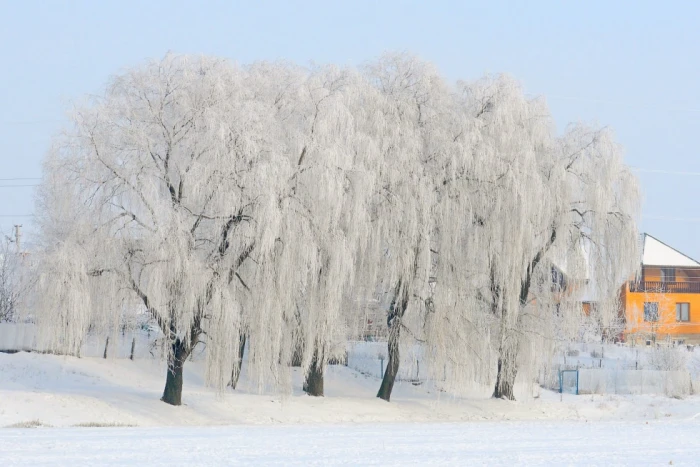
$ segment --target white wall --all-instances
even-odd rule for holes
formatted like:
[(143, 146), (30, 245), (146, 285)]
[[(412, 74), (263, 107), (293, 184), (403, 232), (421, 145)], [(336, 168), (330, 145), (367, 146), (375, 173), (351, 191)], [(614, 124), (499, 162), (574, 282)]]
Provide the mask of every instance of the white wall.
[(673, 397), (686, 396), (693, 393), (691, 378), (688, 371), (631, 370), (603, 369), (579, 369), (579, 394), (655, 394)]

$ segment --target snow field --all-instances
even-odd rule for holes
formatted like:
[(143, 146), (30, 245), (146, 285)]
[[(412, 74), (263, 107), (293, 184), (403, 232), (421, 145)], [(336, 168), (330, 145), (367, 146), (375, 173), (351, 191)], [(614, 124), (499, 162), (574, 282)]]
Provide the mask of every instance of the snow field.
[(279, 426), (143, 428), (78, 428), (25, 430), (11, 429), (0, 431), (0, 462), (5, 466), (186, 465), (462, 465), (696, 465), (700, 455), (699, 420), (677, 422), (522, 422), (365, 424), (322, 426)]

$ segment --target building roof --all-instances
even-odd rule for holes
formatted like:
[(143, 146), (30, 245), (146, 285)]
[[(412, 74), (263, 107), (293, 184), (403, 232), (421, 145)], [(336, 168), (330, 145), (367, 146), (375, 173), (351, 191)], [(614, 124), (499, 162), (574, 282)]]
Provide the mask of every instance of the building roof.
[(682, 267), (700, 267), (700, 263), (648, 234), (644, 233), (643, 236), (642, 264), (646, 266), (659, 266)]

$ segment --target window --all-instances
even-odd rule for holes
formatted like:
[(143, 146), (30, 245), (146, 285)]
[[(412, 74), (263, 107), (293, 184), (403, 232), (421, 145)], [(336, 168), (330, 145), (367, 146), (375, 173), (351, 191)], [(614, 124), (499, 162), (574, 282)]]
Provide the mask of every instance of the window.
[(681, 322), (689, 322), (689, 303), (676, 303), (676, 321)]
[(676, 280), (676, 273), (675, 268), (661, 268), (661, 282), (675, 282)]
[(654, 322), (658, 321), (658, 302), (644, 302), (644, 321), (650, 322)]

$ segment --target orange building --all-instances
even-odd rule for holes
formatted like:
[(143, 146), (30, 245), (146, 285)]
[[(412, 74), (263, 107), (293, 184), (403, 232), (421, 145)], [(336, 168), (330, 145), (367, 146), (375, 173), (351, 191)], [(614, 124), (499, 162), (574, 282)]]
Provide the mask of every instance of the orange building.
[(700, 263), (648, 234), (643, 234), (643, 244), (641, 271), (638, 277), (628, 282), (623, 286), (621, 296), (626, 325), (624, 333), (624, 340), (638, 342), (655, 342), (666, 340), (678, 343), (700, 343)]

